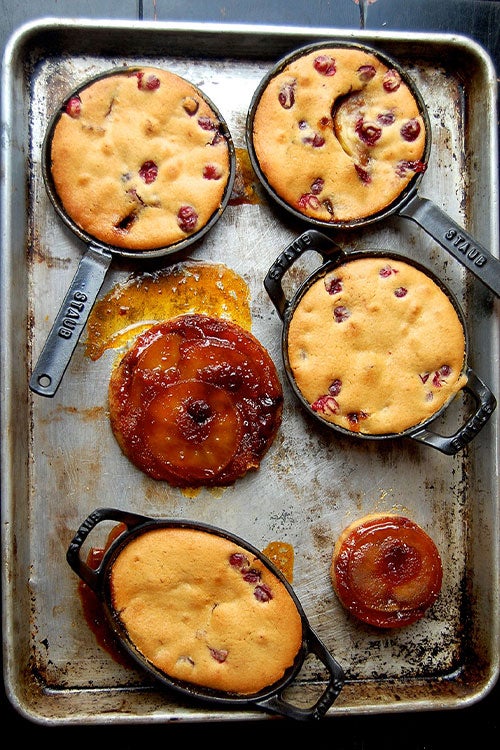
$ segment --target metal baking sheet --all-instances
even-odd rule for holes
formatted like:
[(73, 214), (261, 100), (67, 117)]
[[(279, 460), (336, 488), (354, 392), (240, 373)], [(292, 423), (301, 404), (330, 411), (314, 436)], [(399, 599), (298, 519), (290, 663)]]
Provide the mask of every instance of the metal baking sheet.
[[(75, 724), (263, 719), (261, 711), (228, 711), (184, 701), (146, 682), (139, 673), (118, 663), (97, 640), (83, 618), (77, 580), (64, 559), (67, 547), (79, 525), (95, 507), (114, 506), (150, 515), (192, 519), (218, 524), (263, 550), (270, 541), (285, 541), (294, 549), (293, 585), (311, 624), (346, 670), (347, 684), (327, 716), (458, 708), (482, 699), (498, 677), (499, 560), (498, 411), (469, 446), (453, 458), (409, 440), (375, 444), (331, 437), (308, 425), (285, 382), (280, 350), (281, 323), (263, 288), (263, 276), (282, 249), (307, 227), (285, 220), (266, 199), (227, 207), (224, 216), (184, 260), (224, 263), (248, 284), (253, 332), (268, 349), (280, 371), (285, 392), (284, 422), (278, 436), (260, 468), (229, 488), (190, 495), (144, 476), (123, 457), (110, 431), (106, 408), (107, 386), (116, 351), (111, 350), (94, 362), (85, 355), (85, 331), (56, 396), (51, 400), (30, 393), (28, 378), (83, 252), (81, 244), (58, 220), (43, 189), (40, 160), (42, 138), (52, 112), (67, 92), (89, 76), (122, 64), (149, 63), (169, 68), (194, 82), (215, 102), (230, 127), (236, 148), (243, 149), (246, 112), (258, 82), (279, 57), (303, 44), (322, 39), (360, 39), (398, 58), (414, 77), (428, 105), (433, 132), (432, 156), (421, 190), (498, 256), (498, 163), (495, 71), (486, 52), (471, 40), (457, 36), (240, 25), (44, 20), (20, 28), (5, 49), (2, 87), (2, 550), (5, 683), (8, 697), (22, 715), (43, 724)], [(444, 570), (443, 591), (431, 613), (416, 625), (397, 631), (380, 632), (353, 621), (340, 606), (329, 583), (330, 558), (336, 536), (352, 520), (372, 511), (396, 511), (409, 516), (426, 529), (440, 549)], [(498, 306), (486, 289), (419, 229), (397, 216), (371, 228), (335, 236), (343, 248), (388, 248), (415, 257), (440, 275), (462, 304), (468, 320), (471, 366), (499, 397)], [(307, 665), (293, 689), (299, 700), (306, 700), (321, 676)], [(113, 262), (100, 295), (141, 268)], [(438, 426), (451, 432), (467, 408), (459, 399)]]

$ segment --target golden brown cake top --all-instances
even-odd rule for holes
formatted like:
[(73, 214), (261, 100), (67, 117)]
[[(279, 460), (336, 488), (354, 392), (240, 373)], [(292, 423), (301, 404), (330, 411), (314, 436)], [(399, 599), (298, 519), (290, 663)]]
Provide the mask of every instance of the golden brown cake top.
[(51, 172), (56, 190), (66, 212), (79, 227), (96, 239), (127, 250), (144, 250), (168, 247), (185, 239), (204, 227), (221, 206), (230, 175), (230, 156), (227, 139), (221, 128), (220, 119), (199, 89), (183, 78), (169, 71), (153, 68), (142, 68), (103, 77), (88, 85), (68, 101), (55, 126), (51, 147)]
[(200, 530), (184, 528), (161, 528), (144, 533), (126, 545), (113, 564), (110, 579), (113, 605), (132, 642), (145, 657), (169, 677), (202, 686), (240, 694), (253, 694), (280, 680), (297, 656), (302, 644), (302, 622), (295, 603), (281, 580), (248, 551), (228, 539)]
[(391, 258), (367, 257), (349, 261), (318, 278), (300, 299), (290, 322), (287, 345), (290, 366), (297, 385), (303, 396), (319, 416), (349, 430), (369, 434), (396, 434), (415, 426), (431, 417), (464, 386), (465, 337), (463, 327), (449, 298), (429, 276), (411, 265)]
[(260, 167), (272, 189), (292, 208), (310, 217), (323, 221), (347, 222), (367, 217), (388, 207), (401, 193), (416, 173), (424, 171), (425, 125), (414, 96), (397, 71), (384, 65), (376, 56), (359, 49), (326, 46), (295, 58), (268, 82), (259, 99), (253, 122), (253, 144)]

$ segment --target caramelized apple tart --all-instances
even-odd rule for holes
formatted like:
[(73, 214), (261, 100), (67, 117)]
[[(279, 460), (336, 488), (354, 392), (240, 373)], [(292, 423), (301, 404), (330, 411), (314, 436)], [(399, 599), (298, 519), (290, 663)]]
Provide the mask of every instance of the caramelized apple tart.
[(367, 624), (382, 628), (391, 628), (409, 625), (421, 619), (438, 598), (442, 584), (442, 565), (439, 552), (434, 542), (420, 526), (408, 518), (394, 514), (370, 514), (348, 525), (340, 535), (334, 547), (330, 573), (333, 587), (342, 605), (353, 615)]
[(124, 454), (141, 470), (152, 477), (180, 487), (227, 486), (250, 471), (258, 469), (262, 459), (274, 440), (281, 423), (283, 402), (282, 387), (274, 364), (268, 352), (255, 336), (235, 323), (201, 314), (186, 314), (155, 325), (139, 336), (112, 373), (109, 386), (109, 405), (111, 428)]

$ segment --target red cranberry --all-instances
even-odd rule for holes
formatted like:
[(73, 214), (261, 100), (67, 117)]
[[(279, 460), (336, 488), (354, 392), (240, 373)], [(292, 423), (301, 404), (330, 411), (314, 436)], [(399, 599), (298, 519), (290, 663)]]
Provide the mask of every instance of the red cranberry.
[(182, 231), (187, 232), (191, 232), (195, 229), (198, 219), (198, 215), (194, 208), (188, 205), (183, 205), (179, 210), (177, 216), (177, 220), (178, 224)]
[(409, 142), (416, 140), (420, 133), (421, 129), (420, 123), (416, 119), (412, 119), (405, 123), (401, 128), (400, 132), (403, 139)]
[(217, 130), (218, 124), (208, 116), (201, 116), (198, 120), (198, 124), (203, 130), (208, 131)]
[(394, 92), (400, 87), (401, 83), (401, 78), (399, 73), (395, 69), (391, 69), (386, 71), (383, 78), (383, 87), (386, 92)]
[(316, 133), (312, 135), (302, 137), (303, 144), (314, 146), (312, 147), (317, 148), (324, 146), (326, 140), (320, 134)]
[(261, 575), (258, 570), (253, 568), (249, 568), (249, 569), (242, 571), (243, 580), (249, 583), (257, 583), (261, 580)]
[(320, 203), (317, 197), (311, 193), (306, 194), (302, 194), (297, 202), (298, 207), (303, 210), (307, 209), (309, 207), (316, 211), (319, 207)]
[(325, 414), (336, 414), (339, 410), (339, 406), (335, 398), (331, 395), (323, 395), (310, 405), (313, 411)]
[(412, 171), (415, 173), (422, 173), (426, 171), (427, 165), (426, 163), (419, 160), (410, 161), (406, 160), (400, 160), (396, 167), (396, 175), (402, 178), (406, 176), (407, 171)]
[(65, 107), (65, 111), (70, 117), (74, 118), (78, 118), (81, 113), (81, 101), (79, 96), (75, 95), (68, 100)]
[(395, 116), (393, 112), (387, 111), (388, 112), (379, 113), (377, 116), (377, 121), (383, 126), (387, 126), (393, 124), (395, 120)]
[(419, 377), (424, 385), (427, 381), (429, 377), (430, 373), (429, 372), (425, 372), (420, 374), (419, 373)]
[(360, 117), (355, 126), (355, 131), (360, 139), (369, 146), (373, 146), (381, 136), (382, 132), (381, 127), (371, 122), (364, 122)]
[(337, 396), (340, 392), (342, 384), (341, 380), (337, 378), (337, 379), (333, 380), (329, 387), (328, 391), (329, 391), (330, 395), (335, 396)]
[(139, 171), (139, 175), (146, 184), (150, 184), (156, 180), (158, 173), (158, 168), (154, 161), (146, 161), (141, 167)]
[(283, 109), (290, 109), (294, 105), (295, 101), (295, 81), (291, 83), (285, 83), (281, 88), (278, 94), (278, 100)]
[(266, 584), (262, 583), (255, 587), (254, 592), (255, 597), (258, 601), (265, 602), (269, 601), (273, 598), (271, 590)]
[(440, 369), (435, 372), (433, 378), (432, 382), (435, 387), (442, 387), (443, 379), (447, 377), (451, 374), (451, 367), (448, 365), (443, 365)]
[(316, 195), (320, 194), (323, 189), (324, 185), (324, 179), (320, 177), (319, 177), (315, 179), (311, 185), (311, 194)]
[(357, 72), (359, 77), (362, 82), (367, 82), (373, 78), (376, 73), (376, 68), (372, 65), (363, 65), (358, 68)]
[(232, 554), (229, 559), (229, 562), (231, 566), (241, 570), (242, 569), (246, 569), (249, 565), (249, 561), (247, 557), (242, 553), (237, 552)]
[(343, 322), (349, 318), (351, 313), (345, 306), (338, 306), (334, 308), (334, 318), (337, 323)]
[(336, 67), (335, 60), (331, 56), (325, 55), (320, 55), (313, 60), (313, 66), (316, 71), (322, 75), (329, 76), (333, 76), (336, 72)]
[(394, 292), (395, 296), (398, 298), (403, 298), (407, 293), (407, 289), (404, 287), (398, 287)]
[(216, 180), (220, 179), (222, 175), (220, 169), (217, 165), (209, 164), (204, 167), (203, 172), (203, 178), (210, 180)]
[(333, 295), (338, 293), (342, 291), (343, 287), (341, 278), (337, 277), (325, 277), (324, 282), (325, 288), (328, 294)]
[(380, 269), (379, 274), (382, 278), (386, 278), (394, 274), (398, 273), (398, 270), (393, 268), (389, 265), (387, 265)]
[(358, 176), (361, 180), (363, 183), (368, 184), (371, 182), (371, 177), (367, 170), (364, 169), (364, 168), (357, 164), (355, 164), (354, 167)]
[(138, 82), (138, 89), (145, 91), (152, 91), (158, 89), (160, 86), (160, 81), (155, 74), (149, 74), (146, 78), (143, 71), (139, 71), (137, 74)]

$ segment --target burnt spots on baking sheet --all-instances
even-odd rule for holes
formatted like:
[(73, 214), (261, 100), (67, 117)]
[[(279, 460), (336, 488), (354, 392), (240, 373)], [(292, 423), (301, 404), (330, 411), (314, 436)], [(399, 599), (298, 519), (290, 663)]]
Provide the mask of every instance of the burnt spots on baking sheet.
[(228, 656), (229, 652), (225, 649), (215, 648), (208, 646), (209, 651), (213, 659), (219, 663), (224, 663)]

